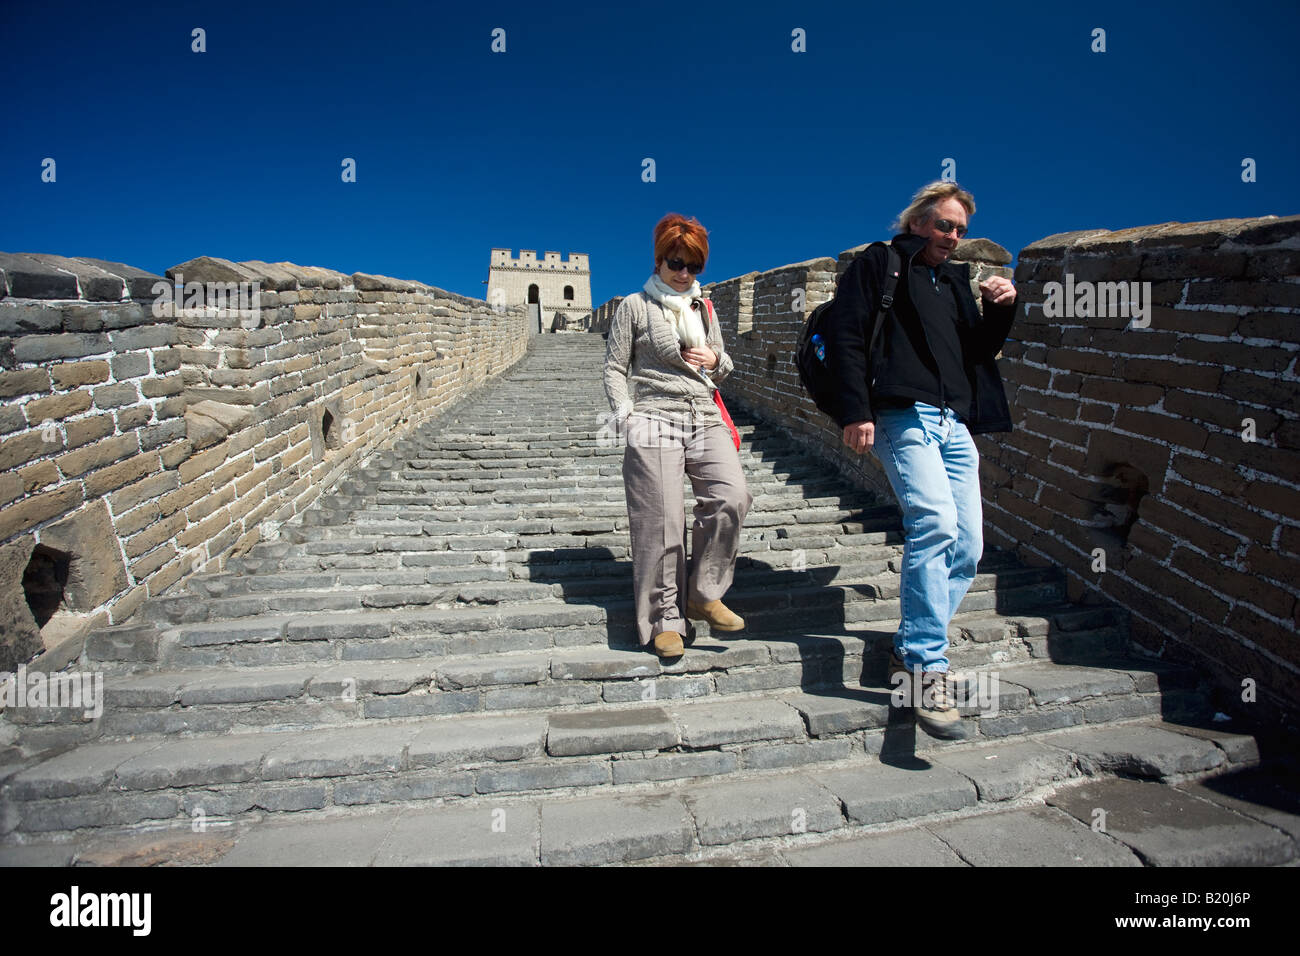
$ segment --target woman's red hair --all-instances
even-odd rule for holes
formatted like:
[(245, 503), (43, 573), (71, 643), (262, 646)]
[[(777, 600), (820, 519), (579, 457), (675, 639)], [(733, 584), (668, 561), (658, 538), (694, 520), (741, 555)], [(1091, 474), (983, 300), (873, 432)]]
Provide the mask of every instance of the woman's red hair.
[(675, 213), (670, 213), (660, 220), (654, 230), (655, 269), (676, 250), (680, 249), (689, 263), (704, 265), (707, 261), (709, 250), (707, 232), (698, 220)]

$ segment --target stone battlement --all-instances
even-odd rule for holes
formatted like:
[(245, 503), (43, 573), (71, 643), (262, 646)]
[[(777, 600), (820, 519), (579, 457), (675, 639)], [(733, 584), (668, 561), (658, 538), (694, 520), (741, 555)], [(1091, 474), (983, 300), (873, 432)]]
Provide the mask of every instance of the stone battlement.
[[(1231, 696), (1268, 695), (1290, 710), (1300, 699), (1300, 380), (1300, 215), (1085, 231), (1045, 237), (1022, 250), (1014, 275), (1027, 313), (1012, 330), (1000, 361), (1016, 430), (980, 437), (986, 541), (1013, 550), (1027, 563), (1064, 568), (1072, 600), (1118, 603), (1133, 612), (1133, 640), (1157, 656), (1187, 660), (1216, 677)], [(851, 454), (841, 443), (840, 431), (806, 399), (791, 359), (807, 313), (830, 296), (858, 246), (839, 255), (740, 276), (708, 285), (737, 369), (721, 388), (727, 398), (788, 429), (847, 474), (887, 495), (889, 487), (873, 456)], [(1010, 256), (992, 242), (968, 239), (957, 249), (979, 279), (995, 271), (1010, 276)]]
[(155, 275), (120, 263), (46, 255), (0, 254), (0, 671), (46, 651), (43, 667), (61, 667), (59, 653), (78, 653), (85, 632), (126, 620), (143, 601), (199, 571), (214, 571), (261, 540), (269, 539), (397, 432), (428, 420), (522, 358), (528, 346), (523, 309), (498, 308), (415, 281), (278, 263), (199, 258)]

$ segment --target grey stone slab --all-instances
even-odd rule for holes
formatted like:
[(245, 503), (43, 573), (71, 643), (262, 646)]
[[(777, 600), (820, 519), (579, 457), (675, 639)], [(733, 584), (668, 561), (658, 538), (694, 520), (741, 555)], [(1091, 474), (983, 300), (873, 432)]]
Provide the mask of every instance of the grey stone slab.
[(1146, 725), (1109, 727), (1099, 726), (1064, 732), (1045, 739), (1044, 743), (1074, 754), (1082, 770), (1087, 774), (1116, 773), (1148, 777), (1165, 777), (1177, 774), (1208, 770), (1225, 762), (1224, 754), (1213, 743)]
[(1050, 807), (1030, 808), (977, 816), (945, 824), (930, 824), (929, 830), (974, 866), (1042, 866), (1139, 867), (1143, 864), (1128, 848), (1097, 832), (1065, 813)]
[(660, 750), (678, 745), (677, 726), (662, 708), (652, 707), (589, 712), (557, 713), (550, 716), (546, 750), (554, 756), (566, 756), (648, 750)]
[(435, 664), (426, 660), (408, 661), (357, 661), (316, 670), (309, 684), (309, 692), (317, 698), (334, 698), (342, 696), (345, 692), (358, 695), (373, 694), (389, 695), (406, 693), (421, 684), (429, 684), (435, 672)]
[(590, 799), (546, 802), (541, 807), (541, 862), (545, 865), (597, 865), (623, 862), (685, 852), (692, 846), (695, 830), (693, 821), (679, 797), (672, 794), (599, 797)]
[(4, 810), (14, 812), (18, 818), (17, 829), (28, 833), (74, 830), (86, 827), (130, 825), (148, 821), (169, 820), (176, 817), (180, 808), (180, 801), (174, 794), (151, 794), (100, 795), (14, 804)]
[(491, 711), (520, 709), (561, 707), (578, 704), (592, 704), (600, 698), (600, 691), (598, 687), (586, 684), (548, 684), (539, 686), (493, 689), (485, 691), (484, 708)]
[(0, 846), (0, 867), (59, 867), (71, 865), (76, 847), (66, 844), (32, 844), (21, 846)]
[(660, 660), (640, 650), (621, 650), (606, 648), (582, 648), (556, 651), (551, 657), (551, 677), (556, 680), (600, 680), (656, 677), (661, 671)]
[(615, 760), (612, 765), (613, 781), (615, 785), (694, 777), (713, 776), (733, 772), (739, 768), (740, 762), (738, 753), (722, 751), (708, 751), (699, 753), (660, 754), (651, 758)]
[(418, 726), (409, 725), (391, 726), (377, 727), (356, 727), (283, 734), (284, 741), (273, 741), (264, 758), (260, 775), (265, 781), (301, 777), (326, 777), (379, 772), (396, 772), (403, 769), (406, 746), (419, 730)]
[(105, 702), (107, 706), (122, 707), (166, 707), (178, 700), (181, 687), (187, 678), (184, 672), (161, 673), (138, 675), (106, 676), (105, 681)]
[(813, 740), (797, 743), (759, 743), (741, 748), (740, 753), (744, 767), (748, 770), (762, 770), (788, 768), (808, 764), (844, 760), (855, 752), (854, 742), (846, 737), (826, 740)]
[(917, 769), (907, 769), (885, 764), (864, 762), (863, 766), (818, 773), (815, 779), (842, 802), (848, 819), (857, 824), (876, 824), (960, 809), (977, 803), (976, 787), (963, 776), (942, 766), (918, 764)]
[(414, 691), (404, 694), (382, 695), (369, 697), (361, 701), (361, 715), (367, 719), (378, 719), (401, 717), (435, 716), (464, 713), (481, 710), (480, 692), (472, 690), (461, 692), (435, 691), (428, 692)]
[(372, 864), (402, 816), (400, 812), (389, 811), (341, 817), (264, 822), (241, 834), (234, 847), (214, 865), (221, 866), (289, 867), (304, 866), (367, 866)]
[(945, 844), (925, 829), (918, 828), (899, 832), (852, 837), (817, 846), (780, 850), (780, 855), (790, 866), (817, 867), (962, 867), (969, 866)]
[(711, 677), (673, 677), (659, 676), (629, 681), (610, 681), (603, 685), (603, 699), (608, 703), (646, 702), (696, 699), (709, 696), (715, 692)]
[(381, 846), (373, 861), (375, 866), (537, 866), (540, 820), (537, 804), (512, 803), (495, 807), (488, 804), (472, 807), (449, 806), (424, 810), (410, 810), (402, 815)]
[(881, 691), (844, 689), (828, 691), (824, 694), (809, 693), (790, 696), (784, 699), (804, 716), (810, 735), (818, 737), (886, 726), (889, 719), (890, 705), (888, 695)]
[(807, 775), (794, 774), (743, 780), (691, 785), (682, 792), (695, 821), (699, 842), (703, 845), (716, 845), (763, 837), (781, 836), (805, 832), (824, 832), (844, 825), (839, 800)]
[(409, 764), (413, 769), (487, 761), (514, 761), (542, 756), (548, 726), (544, 715), (515, 717), (471, 717), (430, 722), (423, 727), (410, 742), (408, 749)]
[(1077, 707), (1065, 706), (1043, 710), (1031, 710), (1018, 713), (1004, 714), (994, 717), (978, 717), (978, 728), (981, 735), (988, 737), (1000, 737), (1050, 731), (1080, 725), (1083, 721), (1082, 711)]
[(329, 800), (326, 785), (318, 783), (297, 783), (285, 785), (258, 785), (187, 791), (182, 798), (183, 811), (193, 818), (201, 818), (209, 823), (217, 822), (212, 818), (220, 818), (258, 809), (276, 812), (324, 808)]
[(479, 660), (445, 662), (438, 666), (436, 681), (441, 688), (452, 689), (511, 684), (536, 684), (545, 680), (550, 670), (549, 656), (543, 655), (534, 655), (503, 657), (499, 659), (486, 658)]
[(1070, 777), (1075, 769), (1069, 753), (1031, 741), (1017, 741), (976, 749), (947, 750), (935, 753), (931, 758), (935, 763), (955, 771), (970, 779), (976, 786), (980, 801), (998, 801), (1011, 799), (1045, 784)]
[(315, 672), (306, 668), (259, 671), (245, 670), (238, 673), (212, 675), (185, 684), (180, 690), (180, 703), (185, 706), (252, 702), (300, 697), (305, 693), (308, 682)]
[(1196, 797), (1210, 801), (1240, 814), (1260, 821), (1285, 832), (1295, 840), (1300, 840), (1300, 777), (1273, 768), (1263, 767), (1224, 774), (1197, 782), (1180, 784), (1176, 788)]
[(426, 801), (451, 796), (470, 796), (474, 794), (474, 774), (470, 771), (445, 773), (406, 773), (396, 776), (389, 775), (341, 780), (334, 785), (333, 800), (336, 805), (345, 806), (390, 802)]
[(1047, 803), (1061, 809), (1091, 828), (1095, 821), (1104, 832), (1132, 848), (1149, 866), (1255, 866), (1284, 864), (1296, 858), (1296, 843), (1285, 833), (1179, 789), (1158, 783), (1120, 779), (1106, 779), (1068, 788), (1048, 798)]
[(223, 737), (205, 737), (168, 741), (148, 753), (126, 761), (117, 767), (113, 781), (115, 787), (134, 790), (147, 790), (244, 782), (254, 779), (267, 752), (277, 745), (273, 735), (254, 734)]
[(1015, 668), (1014, 672), (1008, 672), (1005, 679), (1030, 690), (1038, 706), (1076, 701), (1090, 697), (1134, 692), (1134, 681), (1128, 674), (1099, 668), (1075, 667), (1053, 664), (1033, 664)]
[(514, 765), (480, 770), (476, 778), (476, 788), (479, 793), (521, 792), (571, 787), (594, 786), (608, 784), (611, 778), (611, 770), (608, 761), (594, 762), (571, 762), (567, 761), (549, 764)]
[(118, 766), (133, 758), (145, 755), (161, 746), (161, 740), (131, 742), (88, 744), (38, 764), (15, 775), (4, 785), (9, 798), (20, 800), (76, 796), (100, 791), (106, 788)]
[(1259, 745), (1255, 737), (1246, 733), (1236, 733), (1226, 728), (1205, 728), (1164, 721), (1156, 726), (1174, 733), (1186, 735), (1212, 742), (1222, 750), (1230, 762), (1248, 764), (1257, 763), (1260, 759)]
[(795, 709), (779, 700), (761, 700), (743, 699), (679, 705), (668, 709), (678, 727), (682, 744), (696, 749), (734, 743), (770, 739), (804, 739), (806, 735), (803, 719)]

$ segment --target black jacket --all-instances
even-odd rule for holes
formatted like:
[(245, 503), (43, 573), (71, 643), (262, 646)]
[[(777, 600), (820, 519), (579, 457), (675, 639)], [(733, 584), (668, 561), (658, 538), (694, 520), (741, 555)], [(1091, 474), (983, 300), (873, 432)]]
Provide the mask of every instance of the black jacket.
[[(839, 281), (827, 329), (826, 362), (841, 385), (837, 421), (841, 426), (873, 419), (872, 402), (919, 401), (941, 407), (945, 404), (941, 373), (916, 304), (925, 309), (933, 297), (925, 295), (913, 268), (926, 239), (911, 234), (895, 236), (891, 243), (900, 256), (901, 270), (892, 308), (888, 312), (870, 364), (870, 386), (865, 350), (872, 337), (888, 255), (882, 246), (870, 246), (856, 257)], [(1012, 422), (995, 356), (1001, 349), (1018, 312), (1019, 303), (999, 306), (985, 300), (983, 317), (970, 290), (970, 264), (945, 262), (936, 267), (940, 280), (952, 283), (958, 310), (958, 332), (965, 371), (973, 398), (967, 426), (972, 433), (1011, 431)]]

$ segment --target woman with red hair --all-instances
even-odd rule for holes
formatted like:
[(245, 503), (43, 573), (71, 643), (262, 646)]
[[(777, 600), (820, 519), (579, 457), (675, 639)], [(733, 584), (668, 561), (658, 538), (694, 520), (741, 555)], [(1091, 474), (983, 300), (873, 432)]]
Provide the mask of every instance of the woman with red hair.
[[(752, 503), (738, 458), (739, 439), (715, 388), (732, 370), (711, 303), (702, 297), (696, 276), (703, 270), (709, 251), (707, 232), (697, 220), (670, 213), (654, 229), (655, 270), (641, 291), (623, 299), (611, 320), (604, 374), (605, 390), (626, 443), (623, 471), (630, 530), (638, 642), (663, 658), (679, 658), (693, 633), (687, 619), (708, 621), (713, 631), (740, 631), (745, 622), (720, 601), (732, 582), (742, 524)], [(696, 499), (692, 537), (692, 567), (687, 578), (684, 535), (683, 473), (689, 477)]]

